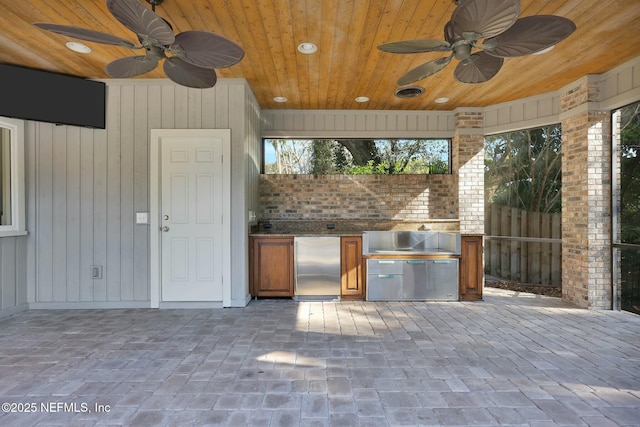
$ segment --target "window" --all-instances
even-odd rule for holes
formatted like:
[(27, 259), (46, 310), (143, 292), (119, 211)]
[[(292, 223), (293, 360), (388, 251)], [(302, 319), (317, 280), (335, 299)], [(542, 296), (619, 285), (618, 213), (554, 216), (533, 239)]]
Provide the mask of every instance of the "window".
[(562, 283), (562, 215), (561, 211), (562, 169), (561, 124), (503, 133), (485, 137), (485, 218), (484, 222), (486, 247), (484, 264), (486, 273), (514, 281), (535, 284), (545, 284), (560, 288)]
[(561, 125), (556, 124), (543, 127), (510, 132), (485, 137), (485, 203), (509, 206), (534, 212), (557, 213), (561, 212)]
[(620, 285), (620, 309), (640, 314), (640, 102), (622, 108), (613, 112), (612, 121), (613, 136), (612, 141), (613, 146), (614, 178), (612, 182), (613, 188), (613, 255), (617, 265), (616, 278), (614, 282)]
[(267, 174), (451, 174), (451, 142), (447, 139), (263, 139), (263, 172)]
[(24, 180), (24, 125), (22, 121), (0, 117), (0, 237), (22, 235), (26, 234), (25, 225)]

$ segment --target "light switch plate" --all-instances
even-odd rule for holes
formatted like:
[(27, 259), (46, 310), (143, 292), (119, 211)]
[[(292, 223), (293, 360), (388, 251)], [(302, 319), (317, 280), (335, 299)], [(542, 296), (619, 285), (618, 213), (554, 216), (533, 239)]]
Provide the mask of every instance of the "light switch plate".
[(147, 212), (136, 212), (136, 224), (149, 224), (149, 213)]

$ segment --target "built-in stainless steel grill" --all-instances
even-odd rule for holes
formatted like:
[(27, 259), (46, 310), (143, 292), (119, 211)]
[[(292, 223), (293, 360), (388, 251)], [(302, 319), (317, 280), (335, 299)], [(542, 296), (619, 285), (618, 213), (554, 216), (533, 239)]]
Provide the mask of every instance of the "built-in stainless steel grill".
[(461, 251), (461, 237), (459, 233), (435, 231), (366, 231), (363, 235), (363, 255), (395, 255), (399, 254), (434, 255), (460, 255)]
[(367, 259), (367, 300), (435, 300), (458, 301), (458, 282), (459, 260), (461, 249), (461, 237), (459, 233), (439, 232), (396, 231), (368, 231), (363, 234), (363, 254)]

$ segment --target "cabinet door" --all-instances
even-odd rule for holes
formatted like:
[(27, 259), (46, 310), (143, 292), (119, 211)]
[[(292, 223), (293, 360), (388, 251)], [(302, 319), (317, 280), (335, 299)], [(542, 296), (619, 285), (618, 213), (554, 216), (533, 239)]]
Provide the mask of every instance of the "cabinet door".
[(294, 292), (293, 265), (293, 238), (281, 237), (253, 237), (251, 266), (252, 290), (252, 295), (259, 297), (293, 297)]
[(364, 268), (362, 254), (362, 237), (358, 236), (350, 237), (341, 237), (341, 299), (364, 299), (365, 295), (365, 281)]
[(428, 271), (429, 260), (421, 259), (409, 259), (407, 260), (402, 260), (403, 266), (403, 299), (410, 300), (425, 300), (430, 298), (436, 285), (429, 280)]
[(483, 272), (483, 236), (462, 236), (461, 241), (460, 281), (460, 300), (465, 301), (480, 300), (484, 297), (482, 296), (484, 279)]
[(428, 269), (429, 299), (448, 301), (457, 301), (459, 298), (459, 264), (458, 259), (437, 259), (428, 261)]

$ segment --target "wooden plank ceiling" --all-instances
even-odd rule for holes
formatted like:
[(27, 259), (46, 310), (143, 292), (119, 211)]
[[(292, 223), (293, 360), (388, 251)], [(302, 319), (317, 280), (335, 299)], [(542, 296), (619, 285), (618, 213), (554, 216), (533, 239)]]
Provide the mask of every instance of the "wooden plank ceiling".
[[(377, 45), (393, 41), (422, 38), (443, 39), (443, 28), (456, 7), (451, 0), (165, 0), (155, 11), (172, 25), (176, 33), (191, 29), (214, 32), (240, 44), (247, 54), (238, 65), (216, 71), (219, 78), (246, 78), (263, 108), (313, 109), (446, 110), (467, 106), (485, 106), (556, 90), (587, 74), (600, 74), (640, 55), (640, 0), (521, 0), (521, 16), (548, 14), (563, 16), (576, 22), (577, 30), (548, 54), (507, 59), (501, 71), (490, 82), (474, 85), (458, 83), (453, 77), (456, 60), (439, 73), (415, 83), (425, 88), (425, 93), (417, 98), (402, 99), (394, 96), (397, 79), (413, 67), (445, 55), (441, 53), (396, 55), (379, 51)], [(74, 40), (33, 27), (34, 22), (45, 22), (82, 27), (113, 34), (135, 42), (135, 35), (118, 22), (106, 9), (105, 0), (0, 0), (0, 62), (8, 63), (91, 78), (107, 78), (103, 67), (114, 59), (142, 53), (123, 48), (87, 42), (94, 52), (87, 55), (74, 53), (65, 47), (65, 42)], [(320, 49), (314, 55), (303, 55), (295, 49), (302, 42), (315, 42)], [(142, 78), (165, 78), (163, 71), (159, 68)], [(289, 101), (281, 104), (273, 101), (274, 96), (285, 96)], [(369, 96), (370, 102), (358, 103), (353, 100), (359, 96)], [(438, 97), (447, 97), (451, 100), (443, 105), (433, 102)]]

